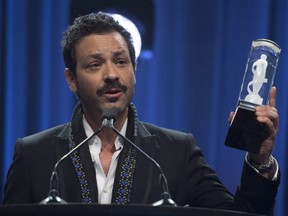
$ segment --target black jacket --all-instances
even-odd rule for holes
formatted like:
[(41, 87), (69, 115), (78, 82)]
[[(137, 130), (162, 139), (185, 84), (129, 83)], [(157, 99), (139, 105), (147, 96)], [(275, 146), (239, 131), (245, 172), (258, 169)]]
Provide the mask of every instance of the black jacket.
[[(127, 136), (135, 142), (138, 146), (159, 163), (168, 181), (171, 198), (179, 205), (191, 205), (189, 206), (239, 210), (264, 214), (272, 211), (280, 181), (270, 181), (259, 175), (244, 162), (240, 187), (234, 196), (224, 187), (212, 169), (208, 165), (195, 141), (193, 135), (163, 128), (139, 121), (131, 116), (128, 121)], [(69, 130), (74, 127), (75, 142), (78, 143), (86, 137), (83, 127), (81, 109), (76, 109), (73, 115), (72, 124), (68, 123), (47, 130), (24, 138), (18, 139), (15, 146), (14, 160), (8, 172), (3, 204), (17, 203), (38, 203), (48, 196), (50, 175), (57, 160), (69, 151)], [(135, 168), (133, 170), (133, 181), (131, 186), (129, 203), (139, 203), (149, 204), (161, 199), (162, 190), (159, 181), (159, 172), (155, 165), (134, 149)], [(60, 196), (68, 202), (82, 202), (83, 198), (79, 181), (71, 157), (67, 157), (58, 167)], [(94, 166), (89, 151), (88, 144), (83, 144), (78, 152), (85, 175), (86, 186), (89, 190), (89, 195), (92, 203), (97, 203), (97, 187)], [(116, 202), (117, 193), (119, 193), (119, 179), (120, 171), (123, 166), (122, 160), (129, 145), (125, 143), (118, 163), (112, 197), (112, 202)]]

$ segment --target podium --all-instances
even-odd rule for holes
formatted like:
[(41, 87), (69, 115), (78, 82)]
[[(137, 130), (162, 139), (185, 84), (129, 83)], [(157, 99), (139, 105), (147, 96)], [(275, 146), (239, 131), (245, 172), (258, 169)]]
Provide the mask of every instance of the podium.
[(19, 205), (4, 205), (0, 206), (0, 216), (21, 216), (25, 215), (34, 216), (259, 216), (261, 215), (234, 211), (202, 208), (188, 207), (159, 206), (139, 205), (130, 204), (128, 205), (121, 205), (113, 204), (109, 205), (89, 204), (49, 204), (45, 205), (35, 204), (23, 204)]

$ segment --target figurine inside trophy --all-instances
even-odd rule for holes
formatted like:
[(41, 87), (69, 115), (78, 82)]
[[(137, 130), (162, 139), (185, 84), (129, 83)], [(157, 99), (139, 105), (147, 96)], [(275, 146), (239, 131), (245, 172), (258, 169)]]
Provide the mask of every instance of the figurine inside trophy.
[[(249, 94), (245, 97), (245, 101), (247, 101), (251, 103), (260, 104), (264, 103), (263, 102), (263, 98), (259, 95), (259, 92), (263, 84), (263, 83), (267, 83), (267, 78), (265, 78), (266, 71), (268, 63), (267, 60), (267, 55), (263, 54), (262, 54), (260, 58), (260, 59), (253, 63), (252, 67), (253, 79), (253, 80), (248, 83), (247, 90)], [(251, 91), (251, 87), (252, 85), (252, 89)]]

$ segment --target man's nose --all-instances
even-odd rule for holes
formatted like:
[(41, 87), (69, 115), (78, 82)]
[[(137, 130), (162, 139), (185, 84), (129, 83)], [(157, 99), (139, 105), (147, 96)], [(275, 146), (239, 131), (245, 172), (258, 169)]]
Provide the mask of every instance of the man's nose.
[(105, 69), (104, 80), (105, 82), (114, 81), (119, 79), (119, 74), (116, 67), (110, 64), (108, 64), (106, 70)]

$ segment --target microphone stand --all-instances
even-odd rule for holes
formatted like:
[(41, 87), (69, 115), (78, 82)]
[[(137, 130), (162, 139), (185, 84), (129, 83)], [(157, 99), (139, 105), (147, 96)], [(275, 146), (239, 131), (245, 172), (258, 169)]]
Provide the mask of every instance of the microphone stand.
[(171, 199), (171, 196), (169, 192), (168, 183), (166, 177), (163, 172), (161, 166), (151, 157), (135, 144), (127, 138), (120, 133), (114, 126), (114, 120), (112, 116), (111, 119), (105, 118), (104, 119), (102, 125), (105, 127), (111, 128), (114, 132), (126, 141), (136, 149), (153, 163), (158, 169), (160, 173), (159, 180), (160, 180), (160, 184), (162, 187), (162, 195), (161, 193), (162, 199), (152, 204), (152, 206), (160, 206), (164, 205), (173, 206), (177, 206), (175, 202)]
[(57, 170), (60, 163), (75, 151), (86, 142), (88, 141), (100, 132), (104, 127), (103, 123), (102, 126), (95, 132), (89, 137), (88, 137), (85, 139), (75, 147), (66, 154), (59, 159), (54, 166), (53, 172), (52, 172), (50, 180), (49, 194), (48, 197), (41, 201), (40, 204), (52, 204), (50, 203), (59, 204), (67, 204), (67, 202), (59, 196), (59, 186), (58, 175)]

